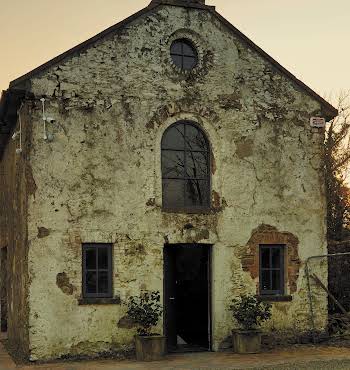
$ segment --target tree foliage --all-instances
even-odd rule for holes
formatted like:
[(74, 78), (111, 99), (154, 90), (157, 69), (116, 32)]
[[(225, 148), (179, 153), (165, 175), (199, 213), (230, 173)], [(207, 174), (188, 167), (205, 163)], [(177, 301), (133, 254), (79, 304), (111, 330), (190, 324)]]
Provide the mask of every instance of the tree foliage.
[(350, 130), (350, 104), (349, 93), (341, 93), (338, 99), (339, 116), (332, 120), (326, 132), (324, 159), (325, 167), (325, 176), (327, 203), (327, 219), (328, 227), (327, 234), (328, 240), (341, 240), (345, 237), (345, 233), (350, 221), (349, 189), (347, 183), (349, 174), (350, 158), (350, 142), (349, 138)]

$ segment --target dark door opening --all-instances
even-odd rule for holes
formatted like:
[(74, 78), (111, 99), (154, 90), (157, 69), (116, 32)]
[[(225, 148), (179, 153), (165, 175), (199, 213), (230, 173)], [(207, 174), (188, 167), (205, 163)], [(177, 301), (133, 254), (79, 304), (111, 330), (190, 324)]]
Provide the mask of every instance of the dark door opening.
[(169, 352), (200, 351), (207, 351), (211, 349), (210, 289), (210, 246), (206, 245), (190, 244), (183, 244), (179, 245), (171, 245), (165, 246), (164, 253), (164, 289), (165, 329), (168, 345)]
[(0, 322), (1, 332), (7, 332), (7, 317), (8, 313), (7, 300), (7, 247), (3, 247), (5, 248), (0, 249), (0, 311), (1, 313), (0, 318)]

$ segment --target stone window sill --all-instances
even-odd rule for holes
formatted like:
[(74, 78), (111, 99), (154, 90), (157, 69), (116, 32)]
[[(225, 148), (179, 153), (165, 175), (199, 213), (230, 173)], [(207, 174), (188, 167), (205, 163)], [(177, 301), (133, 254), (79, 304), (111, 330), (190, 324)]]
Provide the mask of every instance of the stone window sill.
[(120, 305), (121, 303), (120, 297), (115, 297), (113, 298), (82, 298), (78, 299), (78, 305)]
[(260, 295), (257, 297), (259, 301), (274, 302), (288, 302), (292, 301), (292, 296), (290, 295)]
[(175, 208), (162, 208), (162, 212), (167, 213), (187, 214), (210, 214), (215, 212), (216, 210), (212, 208), (183, 208), (179, 209)]

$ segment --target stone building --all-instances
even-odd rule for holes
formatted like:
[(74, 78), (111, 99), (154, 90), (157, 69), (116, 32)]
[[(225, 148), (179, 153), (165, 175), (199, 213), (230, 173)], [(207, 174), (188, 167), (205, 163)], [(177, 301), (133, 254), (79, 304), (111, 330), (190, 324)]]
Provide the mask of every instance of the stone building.
[[(264, 329), (287, 335), (302, 334), (310, 329), (307, 292), (304, 265), (309, 256), (326, 253), (325, 199), (322, 160), (324, 129), (310, 126), (310, 117), (323, 117), (328, 121), (337, 115), (336, 110), (263, 51), (202, 0), (154, 0), (146, 8), (12, 82), (2, 96), (0, 107), (1, 189), (0, 246), (2, 250), (2, 293), (3, 319), (12, 346), (32, 361), (79, 355), (92, 355), (108, 351), (123, 351), (130, 348), (136, 329), (125, 317), (127, 298), (146, 290), (160, 290), (164, 306), (164, 315), (158, 329), (167, 335), (170, 349), (182, 345), (216, 351), (223, 348), (235, 324), (228, 309), (233, 298), (244, 293), (253, 293), (273, 303), (273, 316)], [(327, 297), (321, 293), (315, 299), (315, 323), (318, 330), (323, 330), (327, 322)], [(313, 266), (322, 280), (327, 281), (327, 265)]]

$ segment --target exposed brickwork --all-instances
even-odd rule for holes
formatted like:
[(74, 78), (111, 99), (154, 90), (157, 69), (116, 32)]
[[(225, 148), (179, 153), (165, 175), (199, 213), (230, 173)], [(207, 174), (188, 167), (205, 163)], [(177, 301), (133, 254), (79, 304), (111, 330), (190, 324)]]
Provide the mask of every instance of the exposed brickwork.
[(65, 272), (57, 274), (56, 281), (57, 286), (61, 289), (64, 294), (71, 295), (73, 294), (74, 288), (72, 284), (70, 284), (69, 278)]
[(299, 275), (299, 271), (301, 263), (298, 253), (298, 249), (299, 241), (297, 237), (288, 232), (280, 232), (273, 226), (263, 224), (253, 231), (250, 239), (248, 242), (246, 251), (241, 260), (243, 270), (249, 272), (254, 280), (259, 277), (259, 245), (264, 244), (272, 245), (274, 244), (285, 245), (287, 250), (286, 267), (287, 267), (286, 282), (289, 287), (289, 291), (291, 294), (297, 292), (297, 280)]

